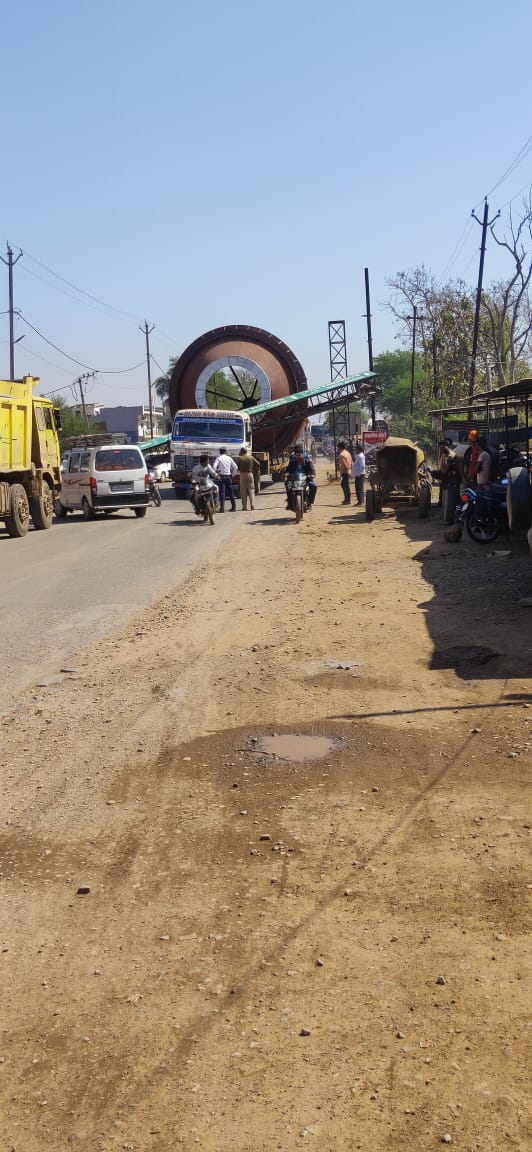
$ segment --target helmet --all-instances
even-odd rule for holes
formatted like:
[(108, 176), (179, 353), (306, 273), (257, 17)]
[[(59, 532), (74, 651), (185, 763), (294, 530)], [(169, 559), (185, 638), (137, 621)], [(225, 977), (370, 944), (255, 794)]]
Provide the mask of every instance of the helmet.
[(467, 439), (468, 442), (475, 442), (478, 438), (478, 432), (476, 429), (472, 429), (468, 434)]

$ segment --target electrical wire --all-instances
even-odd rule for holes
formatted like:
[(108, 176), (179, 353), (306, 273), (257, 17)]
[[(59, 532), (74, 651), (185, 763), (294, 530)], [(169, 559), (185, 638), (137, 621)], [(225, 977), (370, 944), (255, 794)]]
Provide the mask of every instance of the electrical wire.
[(528, 181), (514, 196), (502, 205), (501, 211), (507, 207), (524, 192), (532, 188), (532, 182)]
[(47, 338), (18, 310), (16, 315), (34, 332), (46, 343), (57, 351), (67, 359), (76, 364), (90, 371), (94, 371), (104, 375), (113, 375), (129, 373), (143, 366), (144, 362), (143, 360), (135, 365), (121, 370), (102, 370), (86, 364), (73, 357)]
[(64, 277), (57, 273), (47, 265), (40, 261), (25, 249), (22, 253), (44, 270), (81, 295), (119, 315), (123, 318), (127, 318), (131, 322), (139, 323), (139, 320), (133, 314), (109, 304), (74, 284)]
[(150, 357), (156, 366), (163, 375), (163, 376), (167, 376), (168, 374), (161, 366), (156, 359), (154, 355), (150, 351)]
[(526, 157), (532, 148), (532, 136), (531, 134), (512, 162), (500, 178), (488, 192), (486, 198), (487, 198), (502, 184), (515, 169)]
[(467, 222), (443, 271), (438, 279), (438, 283), (441, 284), (443, 280), (459, 257), (469, 237), (473, 224), (470, 216)]
[[(103, 307), (85, 300), (81, 300), (70, 292), (67, 291), (31, 269), (21, 264), (19, 272), (30, 276), (45, 284), (68, 299), (88, 307), (102, 315), (107, 316), (107, 318), (115, 320), (115, 317), (111, 317), (106, 309), (109, 307), (105, 304)], [(137, 321), (127, 319), (126, 317), (119, 317), (126, 323), (136, 325)]]
[(29, 345), (24, 341), (24, 352), (42, 361), (57, 370), (69, 375), (71, 371), (63, 366), (60, 366), (52, 362), (38, 353)]

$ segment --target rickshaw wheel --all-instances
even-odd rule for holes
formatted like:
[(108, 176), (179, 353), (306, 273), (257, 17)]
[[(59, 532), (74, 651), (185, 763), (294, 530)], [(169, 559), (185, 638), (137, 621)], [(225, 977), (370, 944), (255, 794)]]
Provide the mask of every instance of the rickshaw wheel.
[(431, 507), (431, 490), (429, 486), (422, 484), (419, 491), (418, 510), (419, 518), (428, 518)]
[(366, 521), (371, 522), (375, 519), (376, 501), (374, 492), (371, 488), (366, 491), (365, 504)]

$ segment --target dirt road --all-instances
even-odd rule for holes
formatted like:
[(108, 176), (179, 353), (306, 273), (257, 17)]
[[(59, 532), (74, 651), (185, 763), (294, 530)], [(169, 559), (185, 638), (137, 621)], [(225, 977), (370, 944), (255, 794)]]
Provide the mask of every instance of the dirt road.
[(241, 514), (238, 530), (184, 586), (174, 588), (127, 627), (78, 654), (79, 676), (21, 695), (16, 712), (1, 721), (3, 778), (0, 1099), (0, 1152), (40, 1152), (44, 1149), (237, 1152), (436, 1149), (444, 1142), (469, 1152), (528, 1148), (530, 1137), (526, 1108), (527, 899), (527, 793), (532, 747), (532, 608), (532, 567), (524, 543), (512, 544), (510, 557), (491, 556), (471, 543), (445, 545), (439, 521), (389, 515), (368, 526), (358, 510), (339, 507), (339, 488), (321, 486), (318, 506), (297, 529), (277, 491), (262, 497), (256, 513)]

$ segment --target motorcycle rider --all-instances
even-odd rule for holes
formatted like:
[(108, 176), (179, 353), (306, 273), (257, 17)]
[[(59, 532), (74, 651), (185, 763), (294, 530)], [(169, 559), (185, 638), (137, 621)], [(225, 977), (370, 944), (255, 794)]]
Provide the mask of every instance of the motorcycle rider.
[(212, 480), (213, 498), (216, 504), (216, 497), (218, 490), (217, 482), (218, 476), (214, 468), (210, 465), (208, 455), (203, 453), (199, 458), (199, 463), (193, 467), (191, 475), (191, 483), (189, 493), (189, 497), (193, 503), (196, 514), (199, 514), (199, 503), (200, 495), (198, 485), (204, 485), (207, 479)]
[(317, 491), (316, 470), (312, 459), (305, 453), (301, 444), (296, 444), (293, 453), (291, 454), (287, 470), (285, 474), (285, 483), (287, 487), (287, 509), (292, 510), (291, 495), (290, 489), (288, 486), (290, 477), (296, 474), (303, 474), (307, 477), (308, 493), (308, 506), (311, 508), (315, 500)]

